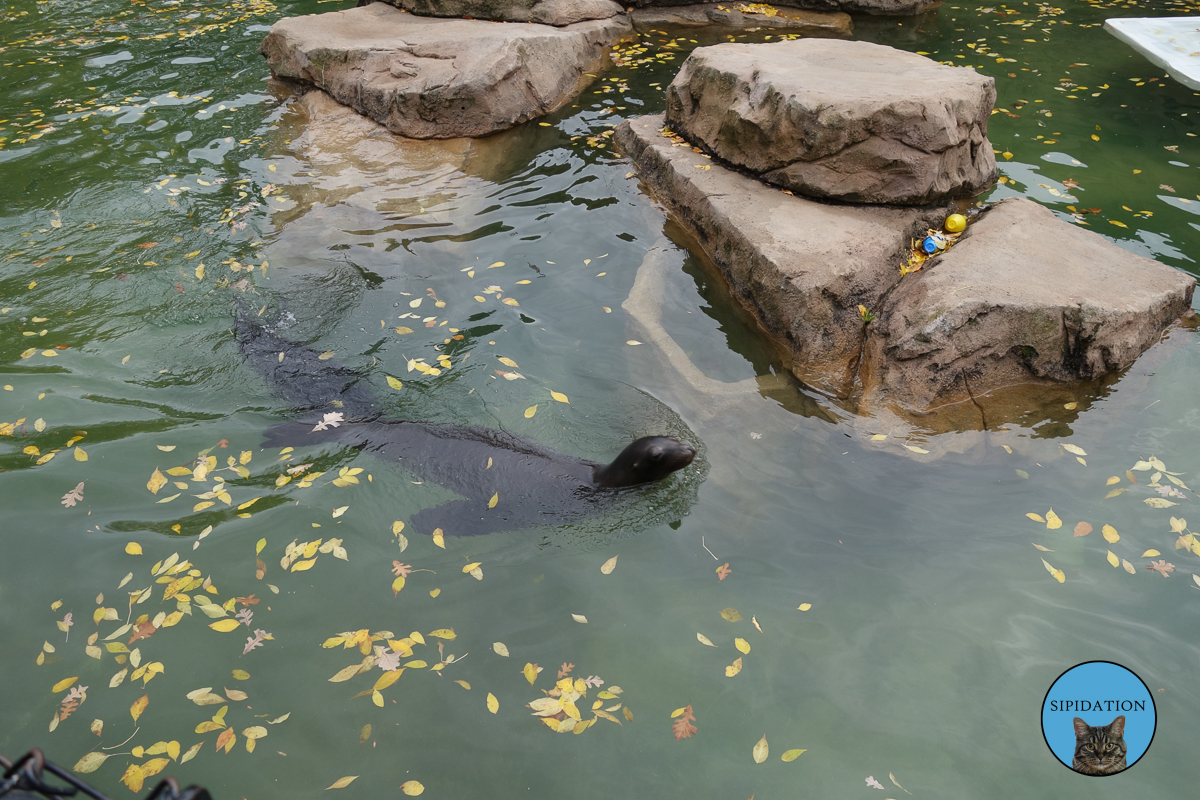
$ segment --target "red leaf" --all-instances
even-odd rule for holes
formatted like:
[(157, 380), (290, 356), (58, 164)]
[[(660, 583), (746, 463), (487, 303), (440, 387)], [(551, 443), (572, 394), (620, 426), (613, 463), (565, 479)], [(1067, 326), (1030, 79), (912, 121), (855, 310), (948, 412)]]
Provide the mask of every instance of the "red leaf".
[(692, 708), (689, 704), (681, 715), (674, 722), (672, 726), (675, 737), (677, 741), (690, 737), (697, 733), (697, 727), (691, 724), (695, 719)]
[(728, 561), (720, 567), (716, 569), (716, 574), (718, 575), (719, 579), (723, 581), (732, 571), (729, 566)]

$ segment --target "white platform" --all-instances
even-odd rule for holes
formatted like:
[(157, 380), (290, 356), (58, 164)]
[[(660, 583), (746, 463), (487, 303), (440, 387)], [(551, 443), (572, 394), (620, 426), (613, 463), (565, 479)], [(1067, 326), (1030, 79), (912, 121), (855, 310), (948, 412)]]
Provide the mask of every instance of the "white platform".
[(1106, 20), (1105, 29), (1119, 39), (1124, 41), (1154, 64), (1163, 68), (1176, 80), (1195, 90), (1200, 90), (1200, 16), (1184, 17), (1138, 18), (1115, 18)]

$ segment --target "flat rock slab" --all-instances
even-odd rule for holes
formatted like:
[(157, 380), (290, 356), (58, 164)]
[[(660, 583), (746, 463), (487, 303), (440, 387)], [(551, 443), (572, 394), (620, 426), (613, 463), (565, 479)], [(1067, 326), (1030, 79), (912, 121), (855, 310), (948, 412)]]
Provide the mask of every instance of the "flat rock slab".
[(927, 263), (923, 271), (905, 277), (890, 295), (876, 322), (870, 325), (862, 375), (866, 395), (881, 395), (914, 409), (970, 399), (998, 387), (1024, 383), (1061, 383), (1094, 378), (1129, 367), (1172, 324), (1189, 310), (1196, 281), (1192, 276), (1121, 248), (1095, 233), (1059, 220), (1051, 211), (1029, 200), (1014, 197), (997, 204), (970, 225), (965, 235), (944, 255)]
[(624, 15), (561, 27), (414, 16), (381, 2), (366, 6), (332, 13), (282, 19), (274, 24), (259, 48), (275, 76), (307, 82), (321, 88), (339, 102), (386, 126), (394, 133), (413, 138), (482, 137), (551, 112), (569, 101), (604, 63), (610, 45), (633, 32)]
[(840, 12), (825, 12), (794, 10), (781, 10), (772, 16), (754, 13), (747, 13), (737, 10), (738, 4), (724, 4), (710, 3), (689, 5), (635, 8), (630, 12), (630, 18), (636, 30), (642, 31), (658, 26), (712, 26), (776, 28), (805, 33), (831, 35), (849, 35), (852, 29), (852, 20), (848, 14)]
[[(859, 13), (878, 15), (911, 15), (918, 14), (941, 5), (941, 0), (781, 0), (768, 4), (775, 7), (786, 7), (820, 11)], [(635, 8), (664, 7), (672, 7), (690, 4), (691, 0), (633, 0), (629, 5)], [(736, 8), (744, 2), (723, 3), (730, 8)]]
[(974, 196), (996, 184), (998, 173), (991, 144), (986, 138), (987, 122), (996, 100), (994, 80), (966, 68), (949, 67), (912, 53), (870, 43), (821, 39), (804, 39), (765, 44), (728, 43), (694, 49), (666, 91), (667, 118), (674, 130), (712, 154), (765, 180), (809, 196), (858, 203), (925, 205)]
[(725, 275), (737, 297), (756, 313), (768, 331), (790, 350), (793, 373), (807, 384), (841, 397), (852, 393), (866, 327), (857, 307), (878, 308), (887, 291), (899, 280), (898, 264), (903, 260), (910, 239), (942, 219), (945, 211), (938, 210), (831, 205), (783, 193), (752, 178), (724, 168), (663, 134), (664, 117), (656, 114), (621, 122), (614, 137), (620, 150), (631, 159), (642, 179), (660, 201), (697, 239)]
[(470, 17), (475, 19), (520, 22), (530, 22), (558, 26), (564, 26), (587, 20), (605, 19), (622, 13), (623, 7), (612, 0), (382, 0), (418, 15), (441, 17)]

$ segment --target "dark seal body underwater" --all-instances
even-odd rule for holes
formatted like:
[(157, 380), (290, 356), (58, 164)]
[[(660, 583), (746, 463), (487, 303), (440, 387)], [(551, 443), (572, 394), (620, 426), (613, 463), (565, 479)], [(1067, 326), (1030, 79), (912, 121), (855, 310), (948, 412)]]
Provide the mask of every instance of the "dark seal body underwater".
[[(278, 395), (298, 411), (341, 412), (337, 425), (295, 421), (273, 426), (267, 433), (266, 447), (299, 446), (333, 442), (367, 451), (387, 462), (397, 463), (422, 480), (448, 488), (464, 498), (418, 512), (409, 521), (422, 534), (440, 528), (448, 535), (475, 535), (545, 525), (560, 525), (582, 517), (603, 514), (614, 496), (631, 487), (656, 482), (691, 464), (697, 452), (693, 446), (665, 436), (642, 437), (629, 444), (611, 463), (605, 464), (561, 453), (526, 437), (481, 427), (382, 419), (378, 401), (360, 375), (333, 361), (321, 360), (313, 349), (282, 337), (241, 310), (233, 327), (239, 348), (248, 363), (274, 386)], [(496, 506), (488, 508), (493, 497), (497, 497)]]

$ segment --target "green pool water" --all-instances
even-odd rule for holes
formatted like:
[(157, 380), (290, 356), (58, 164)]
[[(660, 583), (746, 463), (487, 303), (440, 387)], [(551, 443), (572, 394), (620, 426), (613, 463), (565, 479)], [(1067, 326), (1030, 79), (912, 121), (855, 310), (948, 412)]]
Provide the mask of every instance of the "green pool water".
[[(650, 33), (560, 112), (478, 145), (361, 150), (273, 85), (256, 46), (278, 17), (343, 9), (354, 3), (101, 2), (12, 2), (0, 10), (0, 510), (0, 752), (13, 757), (36, 745), (68, 767), (94, 752), (110, 756), (86, 778), (113, 797), (130, 797), (127, 768), (148, 763), (224, 798), (401, 796), (400, 784), (418, 780), (428, 797), (954, 798), (1188, 796), (1196, 785), (1193, 733), (1200, 710), (1200, 557), (1177, 547), (1171, 517), (1198, 524), (1200, 348), (1195, 331), (1179, 327), (1120, 378), (999, 430), (908, 436), (870, 429), (837, 405), (769, 379), (786, 371), (770, 343), (639, 185), (604, 134), (623, 118), (662, 111), (662, 89), (697, 43), (778, 40), (772, 30)], [(1024, 195), (1134, 251), (1195, 274), (1200, 241), (1200, 99), (1103, 31), (1105, 17), (1196, 14), (1195, 3), (948, 4), (920, 18), (855, 18), (855, 35), (994, 75), (1000, 99), (989, 129), (1005, 181), (988, 198)], [(264, 433), (290, 411), (240, 355), (231, 333), (235, 297), (365, 376), (392, 416), (504, 428), (577, 456), (607, 460), (632, 436), (670, 429), (702, 445), (702, 460), (631, 508), (580, 525), (434, 541), (396, 524), (453, 496), (365, 453), (331, 446), (263, 450)], [(1045, 691), (1066, 668), (1085, 660), (1115, 660), (1140, 674), (1158, 704), (1157, 734), (1145, 758), (1124, 775), (1099, 781), (1075, 775), (1052, 758), (1039, 727)], [(625, 310), (646, 252), (657, 247), (666, 266), (658, 306), (664, 328), (708, 379), (730, 384), (765, 376), (770, 389), (714, 397), (684, 382)], [(525, 707), (552, 689), (563, 666), (589, 686), (577, 705), (585, 721), (598, 699), (609, 714), (578, 734), (552, 732)], [(364, 654), (336, 639), (360, 630), (413, 640), (403, 675), (371, 697), (381, 669), (330, 682)], [(213, 588), (174, 583), (191, 602), (163, 598), (180, 574), (152, 574), (173, 555)], [(289, 543), (339, 540), (303, 569), (280, 566)], [(676, 741), (671, 713), (691, 706), (696, 735)], [(394, 560), (414, 569), (395, 593)], [(157, 630), (116, 631), (162, 614)], [(1166, 578), (1146, 567), (1163, 559), (1175, 567)], [(765, 736), (770, 754), (758, 765), (752, 751)], [(203, 688), (229, 702), (199, 706)], [(272, 637), (243, 653), (256, 629)], [(82, 482), (82, 500), (62, 502)]]

